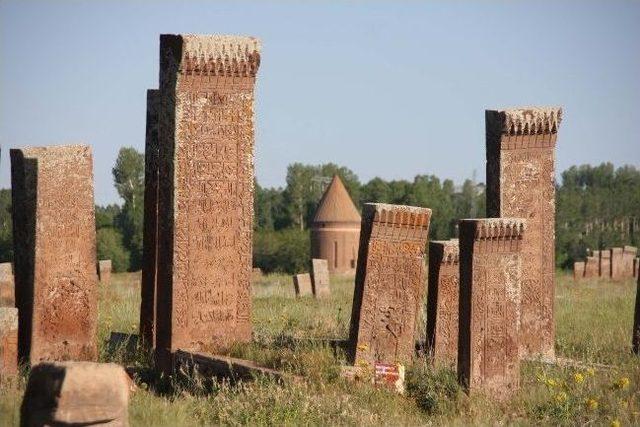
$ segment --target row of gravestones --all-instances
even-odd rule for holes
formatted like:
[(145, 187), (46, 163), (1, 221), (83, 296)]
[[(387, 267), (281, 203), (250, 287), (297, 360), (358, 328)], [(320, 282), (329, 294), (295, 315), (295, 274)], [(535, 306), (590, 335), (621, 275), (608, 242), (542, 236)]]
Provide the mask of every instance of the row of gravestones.
[(296, 297), (314, 296), (316, 298), (322, 298), (329, 297), (331, 293), (330, 286), (330, 279), (328, 265), (328, 261), (324, 259), (313, 259), (312, 260), (312, 274), (306, 273), (297, 274), (292, 277)]
[(621, 248), (619, 247), (601, 250), (595, 250), (591, 252), (591, 256), (587, 256), (586, 261), (580, 261), (574, 262), (573, 272), (573, 276), (576, 281), (586, 278), (602, 278), (614, 280), (621, 280), (638, 277), (638, 270), (640, 266), (640, 258), (637, 257), (637, 248), (632, 246), (625, 246)]

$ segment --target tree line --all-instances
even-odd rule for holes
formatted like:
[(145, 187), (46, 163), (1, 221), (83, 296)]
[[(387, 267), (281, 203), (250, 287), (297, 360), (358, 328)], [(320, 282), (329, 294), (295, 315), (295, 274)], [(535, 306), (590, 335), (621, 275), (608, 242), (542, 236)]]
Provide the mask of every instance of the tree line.
[[(440, 240), (457, 237), (457, 219), (485, 216), (485, 185), (469, 178), (459, 185), (448, 179), (442, 180), (433, 175), (416, 175), (413, 180), (387, 180), (377, 177), (362, 184), (356, 174), (348, 168), (331, 163), (316, 165), (293, 163), (287, 168), (286, 185), (282, 188), (264, 188), (255, 182), (254, 265), (268, 272), (275, 271), (291, 273), (307, 270), (310, 259), (309, 227), (322, 194), (334, 174), (339, 175), (359, 210), (365, 202), (378, 202), (428, 207), (433, 211), (430, 228), (430, 240)], [(556, 262), (558, 267), (567, 268), (576, 260), (585, 258), (588, 250), (628, 244), (637, 246), (640, 239), (640, 170), (632, 166), (615, 167), (608, 162), (598, 166), (584, 165), (572, 167), (561, 173), (561, 181), (556, 186)], [(144, 155), (133, 148), (121, 148), (112, 172), (114, 184), (122, 203), (96, 207), (97, 251), (99, 259), (112, 259), (114, 271), (136, 271), (142, 268), (142, 250), (144, 194)], [(11, 221), (11, 191), (3, 188), (0, 192), (0, 261), (11, 261), (13, 257)]]

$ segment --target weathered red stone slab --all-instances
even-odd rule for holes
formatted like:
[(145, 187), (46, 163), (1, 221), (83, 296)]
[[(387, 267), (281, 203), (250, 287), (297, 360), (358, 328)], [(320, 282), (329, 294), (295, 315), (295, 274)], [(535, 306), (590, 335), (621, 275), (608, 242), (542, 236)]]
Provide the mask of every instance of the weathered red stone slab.
[(500, 111), (486, 111), (487, 172), (487, 213), (489, 217), (514, 217), (525, 218), (528, 222), (527, 243), (523, 248), (524, 254), (521, 321), (523, 335), (520, 343), (522, 357), (550, 360), (555, 358), (554, 346), (555, 328), (554, 322), (555, 262), (555, 146), (562, 113), (561, 108), (523, 108)]
[(15, 306), (15, 292), (14, 294), (15, 284), (12, 263), (0, 263), (0, 306), (12, 307)]
[(40, 147), (11, 150), (14, 247), (16, 293), (16, 305), (19, 309), (19, 358), (33, 364), (46, 360), (94, 360), (97, 356), (96, 338), (97, 320), (97, 290), (95, 212), (93, 188), (93, 167), (91, 147), (83, 145)]
[(623, 248), (616, 247), (610, 249), (611, 268), (610, 269), (610, 278), (615, 281), (622, 280), (624, 277), (623, 252)]
[(111, 260), (100, 260), (98, 263), (98, 270), (97, 268), (98, 273), (99, 281), (104, 284), (108, 285), (111, 280), (112, 264)]
[(148, 347), (155, 347), (156, 302), (158, 245), (158, 187), (159, 176), (158, 113), (160, 102), (160, 95), (159, 90), (149, 89), (146, 95), (146, 124), (145, 147), (145, 185), (144, 208), (143, 245), (143, 262), (141, 288), (141, 297), (139, 331), (142, 344)]
[(600, 251), (599, 270), (599, 276), (602, 278), (611, 278), (611, 253), (609, 249)]
[(404, 364), (411, 361), (415, 352), (416, 324), (423, 307), (426, 284), (425, 253), (431, 214), (431, 210), (426, 208), (385, 204), (367, 203), (363, 208), (358, 262), (352, 311), (348, 354), (351, 363), (361, 364), (366, 363), (372, 366), (376, 362)]
[(585, 268), (585, 264), (587, 264), (583, 261), (577, 261), (579, 262), (574, 262), (573, 273), (573, 277), (575, 281), (578, 281), (584, 278)]
[(584, 278), (597, 278), (599, 275), (599, 259), (594, 256), (590, 256), (586, 258), (584, 274)]
[(0, 307), (0, 378), (17, 374), (18, 370), (18, 312), (17, 308), (9, 307)]
[(254, 171), (253, 163), (254, 125), (253, 113), (255, 80), (260, 61), (260, 43), (256, 38), (227, 36), (162, 35), (160, 39), (160, 62), (159, 155), (158, 256), (156, 344), (159, 366), (166, 370), (174, 350), (220, 352), (239, 342), (248, 342), (251, 338), (251, 293)]
[(519, 328), (521, 287), (523, 259), (524, 220), (508, 218), (490, 219), (461, 220), (459, 224), (460, 252), (460, 309), (458, 367), (459, 382), (471, 393), (480, 392), (501, 400), (509, 398), (518, 390), (520, 373), (519, 340), (521, 336)]
[(636, 355), (640, 355), (640, 273), (637, 282), (634, 318), (634, 322), (632, 334), (632, 347), (633, 351)]
[(428, 350), (435, 363), (438, 363), (455, 366), (457, 362), (458, 342), (459, 267), (459, 254), (458, 239), (445, 241), (430, 241), (429, 246), (429, 272), (427, 302), (427, 342)]
[(623, 256), (622, 260), (623, 266), (623, 270), (622, 275), (626, 278), (630, 278), (634, 277), (634, 261), (637, 255), (637, 248), (632, 246), (623, 246)]
[(293, 276), (294, 291), (297, 297), (309, 296), (313, 295), (311, 277), (309, 273), (303, 273), (301, 274), (297, 274)]
[(328, 261), (323, 259), (318, 259), (314, 258), (312, 261), (312, 277), (313, 293), (316, 298), (321, 298), (330, 296), (331, 293), (330, 288), (330, 278), (329, 274)]

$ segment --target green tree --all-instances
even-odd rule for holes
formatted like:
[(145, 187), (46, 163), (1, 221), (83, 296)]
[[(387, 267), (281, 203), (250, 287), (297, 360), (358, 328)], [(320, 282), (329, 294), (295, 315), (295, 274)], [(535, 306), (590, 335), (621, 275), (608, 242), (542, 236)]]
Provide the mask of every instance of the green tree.
[(13, 248), (12, 229), (11, 190), (7, 189), (0, 189), (0, 262), (9, 262), (13, 261)]
[(120, 232), (113, 228), (101, 228), (97, 230), (97, 259), (110, 259), (112, 262), (112, 267), (115, 272), (121, 272), (129, 270), (130, 260), (129, 252), (125, 248), (123, 244), (123, 238)]

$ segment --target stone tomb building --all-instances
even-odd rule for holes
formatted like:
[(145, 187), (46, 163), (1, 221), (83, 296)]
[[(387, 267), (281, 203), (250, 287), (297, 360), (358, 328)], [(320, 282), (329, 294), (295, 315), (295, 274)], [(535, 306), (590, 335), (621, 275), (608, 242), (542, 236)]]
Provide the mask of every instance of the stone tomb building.
[(311, 226), (311, 246), (312, 258), (327, 259), (330, 273), (354, 273), (356, 269), (361, 219), (360, 215), (338, 175), (335, 175), (320, 201)]
[(527, 240), (522, 249), (524, 253), (521, 320), (523, 335), (520, 341), (522, 356), (551, 360), (555, 358), (554, 348), (555, 236), (555, 145), (562, 114), (561, 108), (537, 108), (533, 107), (498, 111), (486, 111), (486, 137), (487, 213), (489, 217), (516, 217), (527, 219)]
[(479, 391), (497, 399), (508, 399), (519, 387), (520, 366), (519, 347), (520, 332), (521, 290), (522, 268), (524, 261), (523, 247), (524, 221), (520, 219), (500, 218), (488, 219), (461, 220), (459, 224), (460, 236), (460, 319), (458, 362), (458, 374), (460, 383), (471, 393)]
[(455, 366), (457, 359), (458, 343), (459, 265), (459, 250), (457, 238), (446, 241), (430, 241), (429, 246), (429, 263), (427, 305), (427, 345), (429, 353), (435, 362)]
[(14, 253), (16, 292), (16, 306), (19, 310), (19, 354), (21, 359), (33, 364), (46, 360), (95, 360), (97, 356), (96, 338), (97, 320), (97, 288), (95, 210), (93, 187), (93, 167), (91, 147), (83, 145), (11, 149)]
[(170, 369), (173, 353), (177, 350), (216, 352), (223, 351), (237, 342), (251, 341), (251, 294), (254, 176), (253, 154), (254, 144), (254, 87), (260, 60), (260, 42), (251, 37), (193, 35), (162, 35), (160, 39), (160, 98), (158, 132), (159, 154), (158, 229), (156, 352), (161, 370)]
[(426, 208), (372, 203), (366, 203), (364, 207), (350, 329), (350, 335), (347, 353), (351, 363), (369, 363), (372, 367), (375, 362), (392, 363), (409, 363), (415, 354), (416, 324), (423, 309), (426, 277), (425, 253), (432, 210)]

